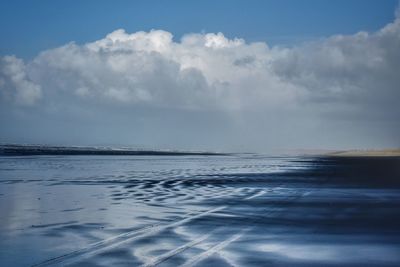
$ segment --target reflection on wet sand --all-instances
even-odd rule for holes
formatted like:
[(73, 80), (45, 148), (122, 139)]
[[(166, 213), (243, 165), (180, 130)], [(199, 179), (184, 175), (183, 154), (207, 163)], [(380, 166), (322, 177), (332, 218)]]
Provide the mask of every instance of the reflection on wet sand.
[(400, 158), (313, 157), (270, 157), (255, 155), (232, 155), (226, 156), (59, 156), (0, 157), (0, 206), (2, 217), (0, 221), (0, 263), (4, 266), (251, 266), (399, 266), (400, 260)]

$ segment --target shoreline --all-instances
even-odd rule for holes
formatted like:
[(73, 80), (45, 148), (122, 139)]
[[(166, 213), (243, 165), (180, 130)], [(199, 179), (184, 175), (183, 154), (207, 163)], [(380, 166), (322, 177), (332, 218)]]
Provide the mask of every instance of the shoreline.
[(385, 149), (381, 150), (351, 150), (337, 151), (325, 154), (326, 156), (341, 157), (400, 157), (400, 149)]
[(0, 145), (0, 155), (5, 156), (22, 156), (53, 155), (87, 155), (116, 156), (224, 156), (229, 154), (224, 153), (205, 151), (189, 151), (167, 150), (132, 149), (128, 148), (97, 147), (88, 147), (66, 146), (56, 146), (34, 145)]

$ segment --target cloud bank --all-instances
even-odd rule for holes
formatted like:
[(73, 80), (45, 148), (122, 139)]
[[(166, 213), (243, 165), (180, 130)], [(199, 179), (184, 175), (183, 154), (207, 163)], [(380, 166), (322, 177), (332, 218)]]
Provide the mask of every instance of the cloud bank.
[[(398, 120), (400, 111), (400, 17), (375, 33), (360, 32), (353, 35), (338, 35), (291, 47), (270, 47), (264, 42), (249, 43), (239, 38), (229, 39), (221, 33), (189, 34), (176, 41), (171, 33), (161, 30), (128, 34), (122, 29), (116, 30), (100, 40), (84, 44), (69, 43), (61, 47), (44, 51), (31, 60), (25, 61), (14, 56), (0, 57), (0, 118), (4, 127), (0, 134), (5, 141), (69, 142), (129, 144), (163, 146), (178, 148), (265, 150), (271, 147), (363, 147), (400, 146), (400, 124)], [(29, 126), (30, 134), (24, 131)]]

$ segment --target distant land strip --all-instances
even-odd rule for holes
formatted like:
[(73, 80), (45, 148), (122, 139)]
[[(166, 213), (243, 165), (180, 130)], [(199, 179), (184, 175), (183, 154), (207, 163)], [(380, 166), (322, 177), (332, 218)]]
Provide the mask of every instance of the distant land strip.
[(329, 153), (325, 154), (329, 156), (344, 157), (400, 157), (400, 149), (385, 149), (381, 150), (355, 150), (337, 151)]
[(123, 148), (99, 147), (77, 147), (55, 146), (29, 145), (0, 145), (0, 155), (7, 156), (21, 156), (44, 155), (122, 155), (131, 156), (129, 155), (146, 156), (188, 156), (192, 155), (211, 156), (229, 155), (228, 153), (208, 152), (187, 151), (163, 150), (147, 150)]

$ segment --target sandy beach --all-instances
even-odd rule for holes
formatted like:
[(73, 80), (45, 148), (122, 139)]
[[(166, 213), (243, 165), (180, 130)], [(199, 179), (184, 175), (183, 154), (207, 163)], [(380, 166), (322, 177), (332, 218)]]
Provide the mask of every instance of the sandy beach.
[(330, 156), (347, 157), (400, 157), (400, 149), (378, 149), (376, 150), (351, 150), (337, 151), (328, 153), (326, 154)]

